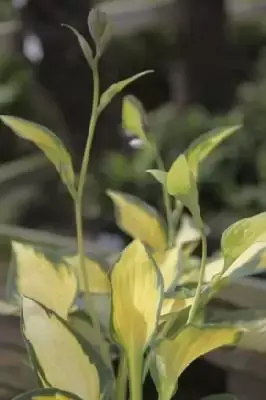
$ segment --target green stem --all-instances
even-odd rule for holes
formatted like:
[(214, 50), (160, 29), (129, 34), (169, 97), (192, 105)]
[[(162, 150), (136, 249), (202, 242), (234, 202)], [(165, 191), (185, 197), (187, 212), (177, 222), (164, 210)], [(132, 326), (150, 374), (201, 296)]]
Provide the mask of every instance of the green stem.
[(89, 300), (89, 285), (88, 276), (85, 264), (85, 252), (84, 248), (83, 225), (82, 217), (84, 188), (87, 176), (91, 150), (97, 121), (97, 110), (99, 102), (100, 91), (99, 84), (99, 76), (97, 63), (96, 60), (92, 69), (93, 75), (93, 100), (91, 116), (87, 140), (84, 153), (78, 185), (76, 198), (75, 199), (75, 214), (76, 222), (77, 240), (78, 252), (80, 260), (80, 267), (84, 285), (85, 292), (88, 296), (85, 296), (86, 306), (91, 316), (93, 324), (97, 332), (101, 337), (101, 332), (100, 323), (95, 313), (92, 301)]
[(130, 399), (133, 400), (142, 400), (143, 395), (142, 392), (142, 371), (143, 361), (142, 354), (138, 355), (139, 354), (131, 354), (128, 358), (129, 379), (130, 395)]
[(205, 271), (207, 258), (207, 241), (205, 233), (202, 230), (201, 238), (202, 236), (202, 254), (200, 270), (200, 274), (194, 300), (192, 305), (190, 311), (188, 319), (188, 323), (192, 323), (194, 320), (197, 313), (200, 301), (201, 292), (202, 286), (204, 282)]
[[(171, 199), (168, 193), (166, 185), (166, 181), (162, 184), (163, 194), (163, 198), (166, 216), (168, 231), (168, 244), (170, 248), (173, 245), (174, 241), (174, 232), (175, 234), (174, 226), (172, 218), (172, 214)], [(165, 167), (163, 161), (156, 148), (155, 149), (156, 159), (157, 165), (160, 170), (165, 171)]]
[(119, 364), (118, 373), (116, 383), (116, 400), (125, 400), (127, 395), (127, 371), (128, 373), (127, 365), (127, 361), (124, 353), (122, 352), (121, 352)]

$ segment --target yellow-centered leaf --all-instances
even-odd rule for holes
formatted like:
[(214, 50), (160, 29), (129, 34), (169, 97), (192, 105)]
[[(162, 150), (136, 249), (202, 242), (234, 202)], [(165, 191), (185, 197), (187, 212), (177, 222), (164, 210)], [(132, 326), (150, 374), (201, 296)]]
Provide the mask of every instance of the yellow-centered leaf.
[(135, 240), (122, 252), (121, 257), (114, 267), (111, 275), (112, 297), (112, 324), (116, 339), (125, 350), (129, 358), (134, 355), (141, 357), (152, 338), (156, 330), (163, 296), (163, 286), (162, 279), (156, 267), (147, 254), (144, 246), (139, 240)]
[(15, 253), (17, 266), (17, 285), (19, 293), (24, 296), (31, 298), (55, 312), (65, 320), (75, 297), (77, 289), (77, 280), (75, 274), (66, 263), (62, 262), (58, 265), (54, 265), (46, 258), (44, 254), (38, 252), (31, 246), (16, 242), (12, 242), (13, 248)]
[(153, 249), (157, 251), (164, 251), (167, 247), (167, 241), (165, 227), (156, 210), (136, 197), (128, 194), (109, 190), (107, 193), (115, 205), (116, 219), (118, 226), (125, 232), (132, 237), (139, 240), (148, 245)]
[(72, 393), (83, 399), (99, 400), (100, 396), (100, 383), (98, 373), (95, 366), (84, 351), (84, 349), (71, 331), (54, 313), (50, 312), (37, 303), (30, 299), (24, 297), (22, 301), (23, 321), (23, 332), (27, 343), (32, 354), (33, 359), (38, 366), (37, 371), (46, 387), (52, 387)]

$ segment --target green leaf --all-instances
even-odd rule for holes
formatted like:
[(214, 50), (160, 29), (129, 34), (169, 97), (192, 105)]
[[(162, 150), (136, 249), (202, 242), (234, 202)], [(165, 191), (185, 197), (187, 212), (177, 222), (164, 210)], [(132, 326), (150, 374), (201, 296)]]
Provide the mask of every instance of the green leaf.
[(112, 372), (102, 359), (97, 351), (92, 345), (76, 332), (74, 332), (66, 322), (50, 310), (28, 298), (22, 297), (22, 303), (23, 333), (31, 359), (40, 380), (45, 387), (54, 387), (77, 395), (82, 399), (86, 399), (99, 400), (100, 396), (110, 389), (113, 377)]
[(72, 196), (75, 196), (75, 177), (71, 157), (58, 137), (46, 128), (38, 124), (25, 120), (11, 116), (2, 116), (0, 118), (4, 124), (8, 126), (16, 134), (21, 137), (34, 143), (38, 148), (42, 150), (48, 159), (53, 163), (60, 175), (63, 182), (67, 187)]
[(12, 399), (15, 400), (82, 400), (82, 399), (74, 394), (59, 390), (59, 389), (50, 388), (47, 388), (43, 389), (35, 389), (25, 393), (19, 395)]
[(102, 55), (111, 38), (112, 32), (110, 23), (108, 22), (107, 15), (103, 12), (98, 9), (99, 8), (95, 8), (91, 10), (88, 19), (88, 24), (90, 33), (95, 43), (98, 57)]
[(63, 27), (64, 26), (71, 30), (76, 36), (78, 40), (80, 46), (84, 55), (84, 56), (91, 68), (93, 67), (93, 54), (90, 46), (86, 39), (75, 29), (72, 27), (66, 24), (63, 24)]
[(203, 224), (201, 218), (199, 204), (198, 192), (196, 182), (192, 172), (189, 167), (187, 160), (184, 154), (181, 154), (175, 161), (172, 165), (168, 173), (166, 182), (168, 191), (170, 195), (174, 196), (184, 204), (188, 208), (192, 215), (198, 228), (201, 228)]
[(145, 171), (149, 173), (161, 184), (164, 185), (166, 182), (167, 177), (167, 173), (164, 171), (156, 169), (152, 169)]
[(221, 143), (230, 136), (241, 128), (241, 124), (236, 126), (216, 129), (201, 136), (192, 143), (187, 150), (185, 154), (186, 154), (187, 159), (189, 167), (193, 173), (197, 179), (199, 166), (200, 162), (204, 160), (211, 152), (213, 150)]
[(173, 340), (167, 339), (162, 340), (154, 351), (151, 366), (151, 373), (158, 393), (161, 400), (170, 400), (176, 391), (178, 379), (185, 369), (195, 360), (201, 356), (213, 350), (225, 345), (231, 345), (235, 343), (239, 336), (239, 330), (235, 328), (218, 327), (209, 325), (201, 327), (186, 325)]
[(113, 84), (103, 93), (101, 97), (100, 102), (98, 109), (98, 114), (99, 114), (105, 109), (115, 96), (121, 92), (125, 88), (136, 80), (154, 71), (150, 70), (147, 70), (147, 71), (142, 72), (135, 75), (129, 78), (125, 79)]
[(205, 397), (201, 400), (236, 400), (238, 399), (234, 396), (230, 394), (216, 394), (218, 395), (213, 395), (206, 397)]
[(167, 248), (167, 242), (166, 233), (163, 222), (161, 220), (156, 210), (136, 197), (131, 195), (119, 192), (108, 190), (107, 193), (115, 205), (116, 217), (116, 221), (119, 227), (130, 236), (138, 239), (148, 245), (154, 250), (163, 251)]
[(122, 105), (122, 126), (124, 130), (127, 134), (132, 135), (137, 137), (147, 144), (148, 142), (146, 135), (147, 127), (147, 119), (146, 114), (142, 105), (138, 99), (131, 95), (129, 95), (124, 97)]
[(253, 217), (244, 219), (237, 222), (232, 225), (223, 233), (221, 241), (221, 246), (224, 258), (224, 265), (223, 270), (226, 271), (245, 251), (249, 250), (252, 246), (261, 242), (266, 242), (266, 213), (262, 213)]

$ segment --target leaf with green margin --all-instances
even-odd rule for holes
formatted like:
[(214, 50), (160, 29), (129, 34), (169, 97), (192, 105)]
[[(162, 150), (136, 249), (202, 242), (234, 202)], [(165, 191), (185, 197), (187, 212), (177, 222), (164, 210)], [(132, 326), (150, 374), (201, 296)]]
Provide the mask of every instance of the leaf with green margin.
[(90, 46), (86, 39), (74, 28), (66, 24), (63, 24), (63, 26), (69, 29), (74, 33), (78, 40), (80, 46), (82, 50), (84, 56), (91, 68), (93, 67), (93, 54)]
[(114, 267), (111, 274), (112, 296), (112, 326), (115, 339), (125, 351), (128, 359), (129, 374), (131, 381), (135, 379), (141, 380), (143, 365), (143, 357), (147, 347), (151, 344), (155, 337), (163, 298), (163, 281), (160, 272), (147, 253), (145, 248), (139, 240), (134, 240), (122, 253), (120, 258)]
[(144, 71), (126, 79), (120, 81), (111, 85), (101, 96), (100, 101), (98, 108), (98, 115), (107, 107), (114, 97), (127, 87), (129, 85), (141, 77), (153, 72), (153, 70), (146, 70), (148, 71)]
[(215, 323), (224, 323), (236, 328), (242, 329), (242, 333), (239, 340), (236, 344), (237, 347), (252, 351), (255, 351), (261, 353), (266, 353), (266, 310), (243, 309), (239, 310), (226, 310), (216, 307), (211, 307), (205, 312), (205, 317), (208, 322)]
[(186, 325), (173, 340), (165, 339), (159, 343), (158, 347), (153, 350), (153, 355), (151, 365), (151, 374), (155, 384), (158, 393), (161, 400), (170, 400), (177, 389), (177, 383), (180, 376), (189, 365), (195, 360), (201, 356), (213, 350), (226, 345), (231, 345), (235, 343), (239, 336), (239, 331), (237, 328), (225, 327), (214, 325), (207, 325), (203, 327), (199, 327), (191, 325)]
[(146, 144), (148, 144), (148, 140), (146, 135), (147, 133), (147, 117), (144, 109), (140, 101), (135, 97), (131, 95), (123, 97), (122, 108), (122, 127), (125, 132), (130, 135), (135, 136), (142, 140)]
[(155, 169), (150, 169), (146, 171), (146, 172), (150, 173), (155, 179), (158, 182), (163, 185), (166, 184), (167, 174), (167, 172), (161, 170)]
[(63, 182), (67, 187), (70, 193), (74, 198), (75, 194), (75, 177), (71, 157), (61, 141), (55, 134), (46, 128), (40, 125), (17, 117), (0, 115), (0, 118), (4, 124), (10, 128), (15, 134), (22, 138), (34, 143), (39, 149), (43, 151), (47, 158), (50, 160), (57, 170)]
[(213, 150), (221, 143), (230, 136), (241, 128), (241, 125), (237, 125), (237, 126), (218, 128), (206, 134), (202, 135), (191, 144), (186, 151), (185, 154), (187, 158), (188, 164), (196, 179), (197, 179), (199, 166), (200, 162), (204, 160), (211, 152)]
[(53, 388), (45, 388), (43, 389), (34, 389), (25, 393), (19, 395), (13, 398), (13, 400), (83, 400), (75, 394)]
[(230, 394), (217, 394), (215, 395), (211, 395), (207, 397), (205, 397), (202, 399), (200, 400), (238, 400), (234, 395)]
[(260, 242), (266, 242), (266, 214), (265, 212), (249, 218), (243, 219), (235, 223), (225, 230), (222, 236), (221, 243), (221, 248), (223, 253), (224, 259), (224, 265), (223, 270), (226, 271), (243, 253), (254, 245)]
[(167, 237), (165, 227), (163, 222), (156, 210), (135, 196), (116, 191), (108, 190), (107, 194), (113, 202), (115, 207), (116, 222), (120, 229), (132, 237), (140, 240), (151, 247), (153, 249), (159, 251), (164, 251), (167, 247)]
[(167, 189), (169, 194), (175, 197), (179, 200), (188, 208), (192, 215), (198, 228), (201, 228), (203, 224), (201, 219), (199, 203), (199, 198), (197, 186), (196, 181), (194, 177), (192, 172), (189, 167), (188, 162), (184, 154), (181, 154), (174, 162), (171, 167), (167, 175), (167, 181), (166, 179)]
[(90, 398), (93, 400), (99, 400), (99, 391), (103, 394), (111, 390), (113, 385), (113, 373), (93, 346), (79, 334), (71, 329), (68, 323), (62, 319), (53, 312), (40, 304), (28, 298), (22, 297), (22, 330), (29, 354), (35, 370), (40, 380), (45, 387), (54, 387), (74, 393), (82, 398)]
[(74, 332), (79, 334), (93, 346), (101, 355), (105, 364), (112, 368), (111, 360), (110, 355), (110, 345), (105, 339), (104, 344), (102, 338), (98, 335), (92, 325), (91, 318), (83, 311), (78, 310), (70, 314), (68, 321), (70, 326)]

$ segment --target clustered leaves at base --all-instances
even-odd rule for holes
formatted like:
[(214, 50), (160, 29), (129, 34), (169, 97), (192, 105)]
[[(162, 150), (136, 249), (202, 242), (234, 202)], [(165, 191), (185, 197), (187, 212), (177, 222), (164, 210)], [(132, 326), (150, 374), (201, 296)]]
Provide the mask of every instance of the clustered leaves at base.
[[(266, 314), (264, 310), (245, 315), (245, 311), (223, 313), (223, 319), (208, 318), (207, 305), (216, 294), (233, 280), (265, 268), (266, 212), (243, 220), (229, 227), (221, 237), (221, 253), (215, 259), (207, 259), (206, 229), (201, 216), (197, 183), (200, 163), (224, 140), (240, 129), (240, 126), (226, 127), (204, 135), (192, 144), (184, 154), (180, 154), (168, 171), (164, 169), (148, 126), (143, 106), (132, 96), (125, 96), (122, 109), (122, 125), (127, 133), (141, 140), (144, 147), (149, 147), (154, 152), (159, 168), (148, 171), (160, 184), (164, 198), (166, 221), (150, 206), (132, 195), (108, 190), (107, 194), (114, 204), (117, 223), (122, 230), (132, 237), (132, 241), (120, 254), (114, 255), (115, 262), (100, 260), (92, 255), (85, 254), (81, 226), (77, 224), (78, 255), (60, 249), (54, 254), (28, 243), (12, 242), (16, 260), (16, 287), (18, 295), (18, 309), (8, 306), (9, 313), (22, 312), (22, 329), (29, 355), (41, 388), (17, 397), (21, 400), (32, 399), (88, 400), (111, 399), (125, 400), (128, 383), (131, 400), (142, 400), (143, 383), (147, 374), (151, 374), (160, 400), (170, 400), (178, 389), (179, 376), (197, 358), (222, 346), (256, 347), (256, 328), (266, 326)], [(34, 123), (9, 116), (1, 116), (2, 121), (19, 136), (35, 143), (54, 165), (75, 203), (77, 221), (81, 220), (82, 189), (75, 177), (71, 157), (59, 139), (45, 128)], [(96, 77), (99, 60), (110, 38), (110, 27), (104, 14), (94, 9), (89, 16), (89, 28), (95, 44), (95, 54), (82, 36), (72, 28), (77, 37), (86, 58)], [(97, 81), (95, 91), (96, 107), (90, 118), (95, 122), (89, 131), (88, 144), (92, 141), (97, 119), (115, 95), (148, 71), (112, 85), (99, 97)], [(202, 258), (197, 258), (192, 252), (202, 241)], [(232, 395), (216, 395), (207, 399), (234, 400)], [(113, 370), (113, 359), (121, 360), (117, 377)], [(89, 157), (85, 150), (83, 162), (87, 173)], [(186, 208), (192, 217), (184, 213)]]

